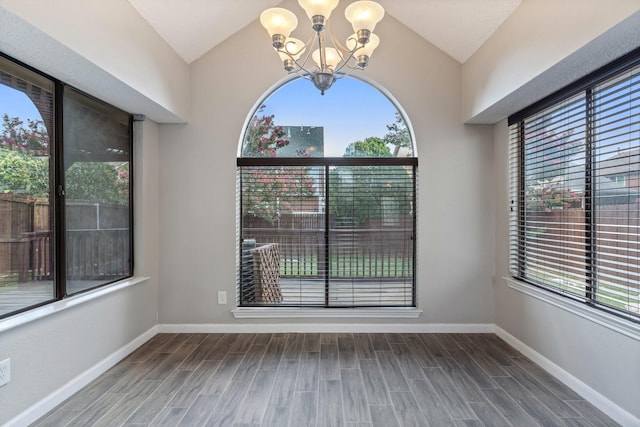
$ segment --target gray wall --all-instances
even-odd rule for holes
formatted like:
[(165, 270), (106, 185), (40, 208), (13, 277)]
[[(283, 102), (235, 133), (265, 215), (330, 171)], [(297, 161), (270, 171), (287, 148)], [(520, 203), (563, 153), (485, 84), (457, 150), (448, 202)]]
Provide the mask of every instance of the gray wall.
[(158, 257), (155, 252), (158, 245), (158, 160), (157, 148), (158, 128), (151, 122), (136, 125), (134, 147), (137, 157), (134, 172), (134, 184), (138, 190), (135, 195), (135, 202), (136, 275), (151, 277), (147, 281), (112, 293), (0, 333), (0, 360), (11, 357), (11, 382), (0, 388), (0, 424), (11, 420), (125, 346), (144, 333), (155, 330), (158, 308)]
[(495, 155), (496, 231), (496, 276), (494, 287), (496, 302), (496, 324), (501, 328), (593, 389), (640, 419), (640, 409), (638, 403), (640, 389), (640, 337), (632, 338), (508, 287), (503, 277), (509, 276), (508, 217), (509, 209), (508, 186), (508, 129), (505, 121), (495, 125), (494, 151)]
[[(161, 242), (160, 324), (241, 324), (230, 313), (235, 296), (236, 153), (244, 122), (256, 103), (285, 74), (277, 57), (268, 46), (268, 36), (256, 20), (191, 65), (190, 120), (188, 125), (163, 125), (161, 136)], [(390, 15), (379, 26), (379, 32), (394, 36), (384, 38), (364, 76), (389, 91), (404, 109), (413, 125), (419, 158), (418, 275), (417, 283), (418, 305), (425, 312), (415, 323), (493, 324), (492, 278), (493, 274), (493, 162), (492, 127), (466, 126), (460, 122), (461, 100), (461, 65), (402, 25)], [(231, 305), (217, 305), (217, 291), (227, 291)], [(283, 7), (298, 8), (290, 2)], [(262, 64), (258, 73), (255, 64)]]

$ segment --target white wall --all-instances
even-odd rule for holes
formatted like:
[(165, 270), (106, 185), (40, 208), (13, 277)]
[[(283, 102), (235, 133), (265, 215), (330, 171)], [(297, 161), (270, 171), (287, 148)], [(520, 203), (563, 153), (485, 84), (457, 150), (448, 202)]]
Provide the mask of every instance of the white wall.
[[(234, 319), (229, 311), (234, 305), (217, 306), (217, 291), (226, 291), (232, 303), (235, 295), (236, 169), (236, 152), (244, 121), (254, 105), (284, 74), (281, 63), (268, 45), (268, 37), (257, 20), (193, 63), (191, 73), (190, 120), (188, 125), (163, 125), (161, 136), (161, 267), (160, 324), (239, 324), (251, 322)], [(464, 126), (460, 120), (460, 90), (461, 66), (455, 61), (389, 16), (376, 29), (383, 41), (365, 74), (394, 95), (407, 113), (414, 127), (419, 152), (418, 286), (418, 306), (425, 311), (416, 324), (448, 323), (468, 324), (493, 322), (493, 297), (491, 287), (493, 271), (493, 205), (491, 128)], [(282, 7), (299, 8), (296, 3), (289, 1)], [(340, 9), (333, 14), (341, 17)]]
[(141, 18), (127, 0), (89, 0), (85, 1), (69, 0), (44, 1), (34, 0), (0, 0), (0, 26), (2, 33), (0, 40), (0, 50), (34, 67), (99, 98), (132, 113), (143, 113), (157, 122), (184, 122), (188, 115), (188, 66), (160, 37), (146, 21)]
[(112, 293), (0, 333), (0, 360), (11, 358), (11, 382), (0, 388), (0, 424), (7, 422), (65, 386), (72, 380), (99, 364), (146, 332), (155, 330), (158, 310), (158, 258), (154, 248), (158, 245), (158, 137), (157, 125), (148, 122), (136, 124), (134, 150), (139, 155), (134, 166), (134, 182), (138, 190), (135, 196), (136, 275), (151, 277), (147, 281)]
[[(640, 0), (523, 0), (520, 6), (463, 66), (462, 79), (463, 108), (462, 120), (469, 123), (495, 123), (505, 117), (531, 104), (536, 100), (561, 88), (638, 46), (640, 35)], [(626, 19), (625, 23), (612, 31), (609, 30)]]

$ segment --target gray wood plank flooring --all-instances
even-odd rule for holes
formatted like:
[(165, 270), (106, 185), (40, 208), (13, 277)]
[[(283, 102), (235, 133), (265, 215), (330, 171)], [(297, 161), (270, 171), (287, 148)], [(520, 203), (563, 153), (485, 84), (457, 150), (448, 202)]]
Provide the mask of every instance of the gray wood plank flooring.
[(618, 425), (592, 405), (493, 334), (281, 334), (158, 334), (100, 377), (36, 422), (33, 426), (195, 426), (250, 427), (415, 426), (611, 426)]

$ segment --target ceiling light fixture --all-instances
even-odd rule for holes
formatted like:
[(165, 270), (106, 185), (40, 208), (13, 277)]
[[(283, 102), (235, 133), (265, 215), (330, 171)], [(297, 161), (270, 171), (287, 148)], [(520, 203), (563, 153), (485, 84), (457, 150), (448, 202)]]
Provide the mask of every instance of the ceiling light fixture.
[[(377, 23), (384, 17), (385, 11), (381, 5), (373, 1), (357, 1), (349, 5), (345, 11), (345, 17), (352, 25), (354, 33), (346, 39), (346, 45), (340, 44), (334, 37), (328, 22), (331, 13), (338, 4), (339, 0), (298, 0), (299, 5), (304, 9), (312, 24), (313, 33), (306, 44), (290, 35), (299, 23), (296, 15), (288, 10), (281, 8), (269, 8), (260, 15), (260, 21), (272, 38), (272, 45), (282, 60), (286, 71), (297, 74), (312, 81), (322, 94), (338, 79), (356, 70), (362, 70), (366, 67), (375, 48), (379, 45), (380, 39), (373, 32)], [(331, 47), (327, 46), (325, 38), (325, 28), (328, 30)], [(310, 49), (301, 61), (304, 52), (315, 44), (317, 48), (312, 53)], [(311, 69), (307, 64), (309, 57), (316, 63)]]

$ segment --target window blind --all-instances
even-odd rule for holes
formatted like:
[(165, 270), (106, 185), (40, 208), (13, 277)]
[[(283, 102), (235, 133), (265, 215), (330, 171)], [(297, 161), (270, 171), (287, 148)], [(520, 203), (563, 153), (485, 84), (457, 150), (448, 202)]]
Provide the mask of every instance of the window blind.
[(640, 66), (634, 65), (600, 79), (595, 79), (581, 91), (512, 122), (510, 126), (510, 191), (511, 195), (510, 240), (511, 249), (510, 268), (513, 276), (629, 318), (638, 320), (640, 309), (640, 273), (638, 265), (640, 260)]
[(368, 165), (366, 159), (295, 159), (287, 166), (287, 159), (239, 159), (238, 177), (240, 213), (238, 294), (240, 306), (274, 305), (304, 307), (415, 307), (415, 159), (393, 159), (386, 164), (384, 159), (376, 159)]

